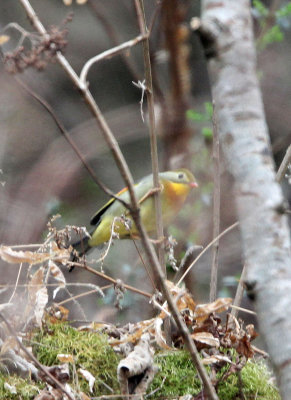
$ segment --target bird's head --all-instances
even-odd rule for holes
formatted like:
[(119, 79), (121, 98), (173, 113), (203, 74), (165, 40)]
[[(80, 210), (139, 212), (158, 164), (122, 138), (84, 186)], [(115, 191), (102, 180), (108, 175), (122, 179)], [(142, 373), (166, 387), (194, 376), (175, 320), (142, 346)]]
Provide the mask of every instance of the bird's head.
[(171, 171), (167, 171), (163, 173), (163, 178), (164, 178), (174, 183), (179, 183), (183, 184), (188, 185), (192, 188), (198, 187), (198, 185), (194, 176), (188, 169), (183, 168)]

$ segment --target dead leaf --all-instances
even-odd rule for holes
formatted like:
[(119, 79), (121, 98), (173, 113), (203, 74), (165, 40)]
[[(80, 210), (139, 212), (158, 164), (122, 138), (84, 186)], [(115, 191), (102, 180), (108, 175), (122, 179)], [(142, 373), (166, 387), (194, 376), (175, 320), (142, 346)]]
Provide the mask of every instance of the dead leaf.
[(46, 287), (43, 287), (37, 291), (36, 296), (36, 301), (34, 311), (35, 318), (38, 325), (40, 328), (42, 325), (42, 319), (44, 314), (45, 308), (48, 302), (48, 292)]
[(50, 270), (50, 274), (52, 275), (54, 279), (64, 286), (65, 286), (66, 282), (65, 277), (63, 273), (59, 267), (54, 261), (50, 260), (49, 261), (48, 265)]
[(60, 321), (66, 321), (68, 320), (69, 310), (61, 305), (53, 304), (48, 310), (50, 322), (52, 323), (56, 323)]
[(152, 380), (156, 372), (156, 368), (153, 363), (153, 352), (149, 345), (150, 335), (145, 333), (132, 352), (124, 359), (120, 361), (117, 370), (118, 379), (120, 384), (121, 391), (123, 395), (145, 393), (148, 386)]
[(37, 270), (33, 275), (28, 285), (28, 289), (29, 299), (32, 304), (35, 304), (36, 300), (37, 291), (43, 287), (44, 272), (44, 268), (42, 267), (38, 269)]
[(160, 318), (156, 318), (155, 321), (154, 325), (155, 337), (156, 343), (162, 348), (168, 350), (172, 350), (172, 348), (171, 347), (167, 345), (164, 333), (162, 331), (163, 320)]
[(33, 265), (34, 264), (40, 263), (46, 261), (48, 258), (48, 253), (39, 253), (28, 251), (18, 251), (12, 250), (12, 248), (8, 246), (5, 246), (1, 245), (0, 248), (0, 255), (3, 260), (9, 263), (28, 263)]
[(56, 244), (52, 246), (52, 252), (43, 252), (21, 251), (23, 250), (18, 251), (14, 250), (10, 247), (1, 245), (0, 248), (0, 256), (2, 259), (4, 261), (15, 264), (16, 263), (27, 263), (33, 265), (45, 262), (45, 261), (52, 260), (63, 263), (70, 259), (71, 255), (70, 251), (67, 249), (59, 249)]
[(11, 385), (6, 382), (4, 384), (4, 389), (11, 393), (12, 394), (17, 394), (17, 391), (15, 386)]
[(232, 361), (226, 356), (221, 355), (217, 354), (219, 355), (215, 355), (202, 359), (202, 363), (205, 365), (217, 364), (218, 363), (224, 362), (232, 364)]
[(85, 393), (81, 392), (79, 393), (81, 400), (91, 400), (90, 397), (88, 397)]
[(195, 341), (200, 343), (205, 344), (211, 347), (219, 348), (220, 344), (219, 339), (214, 337), (211, 333), (207, 332), (199, 332), (191, 334), (191, 336), (194, 340)]
[(84, 378), (88, 381), (90, 393), (91, 392), (92, 394), (94, 385), (96, 379), (95, 378), (90, 372), (84, 369), (80, 368), (78, 370)]
[(125, 333), (121, 336), (120, 340), (113, 339), (109, 340), (109, 344), (112, 346), (117, 346), (121, 344), (127, 343), (131, 343), (135, 344), (140, 340), (142, 335), (150, 328), (150, 326), (154, 324), (155, 318), (152, 319), (138, 322), (139, 323), (135, 324), (133, 330), (135, 331), (132, 333)]
[(65, 363), (74, 363), (74, 357), (70, 354), (58, 354), (57, 357), (60, 362)]
[(247, 358), (252, 358), (254, 355), (254, 350), (253, 350), (249, 339), (246, 334), (241, 338), (240, 337), (237, 341), (237, 344), (235, 348), (237, 352), (241, 355), (245, 356)]
[(191, 294), (184, 288), (181, 288), (173, 283), (173, 282), (167, 280), (167, 285), (170, 290), (171, 293), (174, 297), (177, 304), (179, 310), (181, 311), (185, 309), (188, 309), (194, 312), (196, 305)]
[(58, 292), (58, 291), (66, 286), (66, 282), (65, 277), (63, 273), (59, 267), (54, 261), (50, 260), (49, 260), (48, 264), (50, 273), (53, 277), (59, 284), (59, 285), (53, 292), (53, 298), (54, 300), (56, 296)]
[(232, 302), (232, 298), (220, 298), (215, 301), (211, 303), (204, 304), (200, 304), (196, 306), (194, 314), (194, 318), (196, 319), (197, 323), (200, 323), (207, 319), (208, 316), (213, 313), (218, 312), (216, 313), (222, 312), (227, 310)]
[[(69, 366), (68, 364), (63, 364), (59, 365), (56, 365), (44, 368), (57, 380), (62, 384), (66, 384), (69, 380), (70, 379)], [(55, 387), (55, 384), (50, 377), (50, 376), (41, 370), (39, 372), (39, 378), (50, 385), (54, 387)], [(70, 392), (70, 386), (68, 391)]]
[(16, 353), (19, 348), (19, 345), (15, 337), (11, 336), (9, 336), (3, 343), (1, 347), (1, 349), (0, 354), (2, 355), (6, 353), (11, 350), (16, 351)]

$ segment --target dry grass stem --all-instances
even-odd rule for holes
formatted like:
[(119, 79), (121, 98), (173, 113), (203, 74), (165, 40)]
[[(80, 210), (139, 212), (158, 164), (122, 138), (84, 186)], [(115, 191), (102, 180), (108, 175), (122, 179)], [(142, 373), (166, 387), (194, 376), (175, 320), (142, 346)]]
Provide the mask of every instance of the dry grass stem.
[(177, 285), (180, 285), (182, 281), (183, 281), (185, 277), (190, 271), (193, 267), (203, 255), (216, 241), (235, 228), (239, 225), (239, 222), (236, 222), (230, 226), (223, 231), (206, 246), (197, 257), (190, 265), (184, 273), (177, 283)]

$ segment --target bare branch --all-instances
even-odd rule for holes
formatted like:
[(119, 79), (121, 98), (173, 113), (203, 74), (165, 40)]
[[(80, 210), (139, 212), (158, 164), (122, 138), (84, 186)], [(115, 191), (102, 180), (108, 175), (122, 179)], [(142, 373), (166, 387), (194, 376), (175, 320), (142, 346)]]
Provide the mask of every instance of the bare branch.
[[(105, 4), (103, 5), (101, 1), (97, 2), (94, 0), (88, 0), (88, 4), (91, 8), (98, 19), (102, 24), (109, 38), (111, 39), (113, 46), (117, 46), (119, 42), (118, 34), (114, 28), (113, 24), (111, 24), (108, 20), (106, 16), (106, 10), (108, 10)], [(135, 80), (137, 80), (140, 74), (134, 63), (131, 58), (127, 57), (126, 53), (122, 52), (121, 55), (125, 64)]]
[[(154, 96), (153, 92), (152, 77), (149, 44), (148, 30), (146, 24), (143, 0), (135, 0), (135, 5), (137, 13), (138, 22), (141, 34), (147, 38), (143, 43), (143, 51), (145, 70), (145, 77), (147, 92), (146, 90), (149, 118), (149, 129), (150, 135), (151, 155), (154, 187), (158, 188), (160, 187), (159, 178), (159, 167), (158, 158), (157, 139), (155, 123)], [(158, 190), (154, 196), (155, 202), (156, 224), (157, 235), (158, 239), (163, 238), (163, 228), (162, 213), (160, 193)], [(163, 243), (157, 245), (160, 265), (166, 270), (164, 263), (164, 254)]]
[(285, 174), (288, 167), (291, 162), (291, 146), (290, 144), (283, 159), (278, 171), (276, 175), (276, 180), (277, 182), (281, 182)]
[[(213, 157), (214, 179), (213, 206), (213, 238), (215, 238), (219, 235), (220, 225), (220, 163), (219, 144), (219, 140), (215, 104), (213, 100)], [(212, 263), (211, 271), (210, 292), (210, 302), (216, 301), (217, 293), (217, 286), (218, 264), (218, 259), (219, 239), (213, 244)]]
[(48, 102), (35, 92), (20, 79), (16, 75), (15, 79), (20, 86), (30, 95), (35, 99), (47, 110), (54, 120), (60, 131), (72, 148), (84, 166), (95, 183), (98, 184), (103, 191), (110, 196), (115, 198), (119, 201), (127, 208), (127, 203), (117, 197), (114, 192), (113, 192), (108, 188), (99, 180), (94, 171), (87, 162), (78, 147), (71, 138), (69, 134), (60, 120), (53, 109)]
[[(73, 262), (68, 262), (68, 265), (75, 267), (82, 268), (93, 274), (98, 276), (112, 283), (112, 284), (116, 284), (117, 280), (103, 273), (96, 270), (97, 269), (92, 268), (87, 265), (83, 263)], [(152, 296), (151, 294), (141, 290), (129, 285), (123, 283), (124, 288), (131, 291), (146, 297), (151, 298)]]
[(80, 74), (80, 81), (81, 85), (86, 86), (87, 84), (86, 80), (88, 72), (93, 65), (100, 61), (118, 54), (123, 51), (126, 50), (147, 39), (147, 35), (140, 35), (135, 38), (130, 40), (110, 49), (103, 52), (93, 57), (86, 62)]
[(239, 282), (238, 284), (236, 293), (235, 298), (233, 303), (233, 307), (231, 312), (232, 316), (233, 314), (236, 318), (238, 313), (239, 307), (241, 303), (244, 291), (244, 281), (246, 277), (246, 266), (244, 265)]

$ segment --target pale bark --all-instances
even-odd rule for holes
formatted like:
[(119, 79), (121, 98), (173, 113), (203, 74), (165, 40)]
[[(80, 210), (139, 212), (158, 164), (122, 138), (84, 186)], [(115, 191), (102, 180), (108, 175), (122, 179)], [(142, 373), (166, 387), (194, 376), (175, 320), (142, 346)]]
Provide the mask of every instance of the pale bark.
[(275, 178), (275, 172), (265, 118), (263, 104), (256, 73), (256, 57), (250, 8), (250, 2), (246, 0), (235, 1), (231, 0), (203, 0), (202, 5), (202, 23), (200, 31), (209, 59), (209, 71), (212, 82), (212, 89), (216, 107), (220, 140), (228, 170), (233, 175), (244, 256), (247, 267), (246, 282), (253, 290), (260, 329), (265, 341), (274, 366), (283, 399), (291, 399), (291, 321), (289, 313), (291, 306), (291, 279), (290, 236), (286, 217), (284, 213), (284, 202), (281, 189)]

